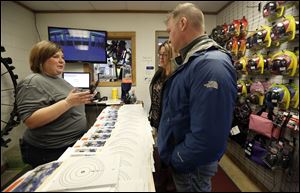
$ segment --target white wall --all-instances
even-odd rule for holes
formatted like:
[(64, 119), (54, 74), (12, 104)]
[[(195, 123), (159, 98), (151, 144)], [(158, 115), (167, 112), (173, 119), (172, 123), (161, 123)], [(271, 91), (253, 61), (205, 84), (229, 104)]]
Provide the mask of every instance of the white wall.
[(31, 12), (21, 7), (15, 3), (8, 1), (1, 1), (1, 45), (5, 47), (6, 51), (7, 52), (1, 53), (2, 57), (11, 57), (13, 60), (13, 64), (16, 68), (15, 71), (19, 76), (20, 80), (26, 76), (30, 73), (29, 62), (29, 54), (32, 47), (38, 40), (37, 35), (35, 28), (34, 21), (34, 14)]
[[(14, 73), (19, 76), (19, 80), (25, 77), (30, 73), (29, 64), (29, 55), (32, 45), (37, 42), (37, 35), (34, 24), (34, 14), (27, 10), (12, 2), (6, 1), (1, 1), (1, 46), (4, 46), (7, 52), (1, 53), (1, 57), (11, 57), (13, 62), (12, 64), (15, 68)], [(1, 147), (1, 165), (5, 159), (2, 154), (18, 144), (18, 140), (23, 134), (24, 130), (24, 126), (21, 124), (12, 130), (9, 134), (9, 136), (4, 136), (5, 139), (10, 138), (13, 140), (8, 144), (8, 148)], [(9, 110), (7, 109), (5, 110), (1, 109), (1, 121), (4, 117), (9, 116), (10, 112), (3, 112)], [(5, 103), (10, 99), (5, 98), (5, 93), (1, 93), (1, 103)], [(7, 87), (4, 82), (9, 83), (11, 82), (1, 79), (1, 88)], [(1, 65), (1, 75), (5, 69)], [(8, 76), (4, 76), (5, 78)], [(2, 130), (2, 123), (1, 128)]]
[[(111, 31), (132, 31), (136, 32), (136, 87), (135, 89), (138, 100), (144, 101), (146, 111), (148, 112), (150, 104), (149, 89), (149, 83), (144, 81), (145, 69), (149, 62), (144, 60), (145, 58), (150, 59), (153, 66), (155, 65), (155, 31), (161, 31), (167, 29), (164, 23), (167, 14), (153, 14), (131, 13), (102, 13), (79, 13), (69, 14), (63, 13), (65, 14), (37, 14), (37, 26), (42, 39), (48, 39), (48, 34), (47, 29), (48, 26), (80, 28)], [(209, 34), (214, 26), (216, 26), (216, 16), (212, 15), (206, 15), (206, 30)], [(97, 87), (102, 96), (111, 96), (111, 87)], [(66, 70), (77, 70), (82, 67), (77, 64), (67, 64)], [(119, 87), (119, 95), (121, 93)]]
[(217, 23), (216, 25), (217, 15), (204, 15), (205, 19), (205, 25), (206, 29), (205, 30), (208, 35), (210, 35), (212, 31), (212, 29), (216, 27)]

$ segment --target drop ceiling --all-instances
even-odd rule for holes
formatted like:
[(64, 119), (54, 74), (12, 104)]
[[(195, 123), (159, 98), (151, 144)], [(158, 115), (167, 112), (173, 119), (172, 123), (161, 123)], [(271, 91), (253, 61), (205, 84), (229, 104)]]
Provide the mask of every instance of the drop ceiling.
[[(67, 12), (121, 12), (145, 12), (152, 13), (167, 12), (172, 10), (177, 4), (182, 3), (187, 1), (15, 1), (20, 5), (36, 13)], [(189, 1), (199, 6), (205, 14), (216, 14), (229, 5), (233, 1)]]

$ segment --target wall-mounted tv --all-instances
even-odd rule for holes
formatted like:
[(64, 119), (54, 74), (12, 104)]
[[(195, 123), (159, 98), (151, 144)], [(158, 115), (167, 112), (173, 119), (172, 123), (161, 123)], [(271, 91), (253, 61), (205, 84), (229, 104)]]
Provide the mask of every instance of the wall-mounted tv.
[(74, 87), (76, 88), (87, 89), (90, 87), (91, 82), (90, 73), (88, 72), (65, 72), (62, 74), (62, 78), (68, 82)]
[(56, 43), (62, 47), (64, 53), (65, 61), (68, 62), (80, 62), (101, 63), (107, 63), (106, 43), (107, 41), (107, 32), (105, 31), (94, 30), (82, 29), (70, 28), (52, 27), (48, 27), (48, 37), (49, 41)]

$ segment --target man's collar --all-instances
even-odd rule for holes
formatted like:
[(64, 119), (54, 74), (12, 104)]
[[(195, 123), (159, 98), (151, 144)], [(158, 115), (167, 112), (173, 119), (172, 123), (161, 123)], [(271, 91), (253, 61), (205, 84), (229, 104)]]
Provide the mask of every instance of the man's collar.
[(203, 40), (203, 39), (207, 39), (208, 37), (208, 35), (204, 34), (205, 35), (201, 35), (196, 38), (193, 40), (186, 46), (179, 51), (180, 55), (182, 59), (183, 62), (187, 54), (194, 45), (199, 42)]

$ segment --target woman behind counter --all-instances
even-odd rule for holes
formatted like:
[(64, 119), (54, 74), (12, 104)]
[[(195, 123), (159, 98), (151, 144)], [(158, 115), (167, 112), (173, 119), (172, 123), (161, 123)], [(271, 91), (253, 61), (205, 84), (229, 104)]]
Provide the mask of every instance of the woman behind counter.
[(21, 119), (27, 127), (22, 140), (20, 140), (21, 151), (22, 157), (24, 162), (30, 164), (33, 168), (39, 165), (58, 159), (67, 148), (75, 143), (86, 131), (86, 120), (84, 104), (90, 103), (94, 94), (90, 94), (89, 91), (83, 92), (77, 92), (70, 84), (60, 77), (64, 70), (65, 64), (63, 50), (55, 43), (48, 41), (42, 41), (34, 45), (30, 54), (30, 68), (33, 73), (28, 76), (18, 84), (16, 97), (17, 109)]

